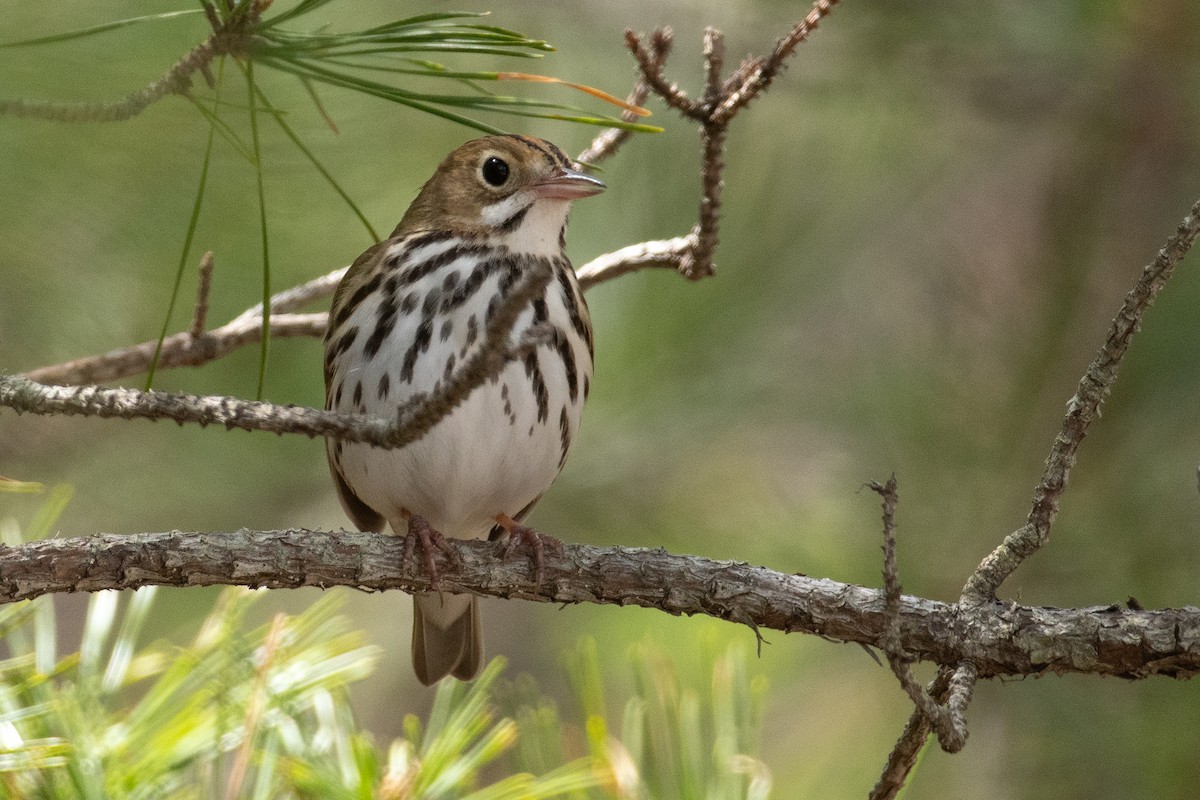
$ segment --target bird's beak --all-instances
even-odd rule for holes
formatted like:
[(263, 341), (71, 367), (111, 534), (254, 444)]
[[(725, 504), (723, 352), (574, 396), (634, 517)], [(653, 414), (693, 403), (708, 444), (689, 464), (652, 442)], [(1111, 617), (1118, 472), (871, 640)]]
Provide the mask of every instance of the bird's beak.
[(539, 197), (548, 199), (573, 200), (594, 195), (605, 190), (606, 184), (600, 180), (584, 173), (568, 169), (559, 169), (556, 173), (544, 180), (535, 184), (533, 188)]

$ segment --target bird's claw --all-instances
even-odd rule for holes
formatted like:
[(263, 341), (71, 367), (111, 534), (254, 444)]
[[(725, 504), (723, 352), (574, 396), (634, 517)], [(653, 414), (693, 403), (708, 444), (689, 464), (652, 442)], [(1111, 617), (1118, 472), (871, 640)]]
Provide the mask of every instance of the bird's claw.
[(431, 526), (429, 522), (419, 515), (411, 515), (408, 519), (408, 530), (404, 541), (403, 558), (405, 565), (410, 564), (419, 547), (424, 557), (424, 564), (432, 591), (440, 591), (439, 582), (439, 572), (434, 555), (436, 550), (440, 550), (455, 564), (460, 562), (459, 554), (446, 540), (443, 534)]
[(544, 575), (544, 553), (547, 548), (557, 555), (563, 555), (563, 542), (555, 537), (540, 533), (529, 527), (515, 523), (504, 525), (508, 537), (502, 551), (502, 557), (508, 558), (516, 551), (517, 547), (523, 544), (531, 550), (535, 574), (535, 587), (540, 589)]

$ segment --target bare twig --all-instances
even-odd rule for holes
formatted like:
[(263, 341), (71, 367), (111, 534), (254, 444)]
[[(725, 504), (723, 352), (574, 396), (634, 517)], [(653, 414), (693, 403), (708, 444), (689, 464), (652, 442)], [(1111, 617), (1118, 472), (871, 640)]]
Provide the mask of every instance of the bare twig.
[(577, 273), (580, 284), (585, 291), (599, 284), (632, 272), (650, 268), (663, 268), (679, 270), (687, 253), (695, 246), (695, 236), (690, 235), (666, 240), (643, 242), (597, 257), (580, 268)]
[(705, 67), (705, 87), (701, 105), (710, 110), (716, 102), (720, 99), (722, 90), (722, 72), (724, 64), (724, 40), (723, 33), (712, 26), (706, 28), (703, 41), (703, 55)]
[[(869, 800), (893, 800), (903, 788), (932, 730), (929, 718), (919, 709), (914, 709), (905, 728), (890, 754), (881, 776), (869, 796)], [(939, 702), (944, 701), (948, 693), (949, 683), (952, 671), (949, 667), (943, 667), (927, 688), (928, 694)]]
[(895, 510), (899, 501), (896, 478), (894, 473), (884, 485), (873, 481), (867, 485), (882, 497), (883, 505), (885, 614), (888, 621), (882, 645), (893, 673), (920, 713), (937, 733), (941, 746), (948, 752), (958, 752), (965, 744), (967, 736), (965, 710), (973, 689), (975, 669), (964, 661), (955, 672), (955, 680), (951, 681), (954, 704), (943, 706), (917, 682), (910, 669), (911, 657), (904, 651), (901, 624), (901, 589), (896, 558)]
[(229, 51), (224, 49), (230, 40), (213, 35), (192, 49), (161, 76), (143, 88), (113, 102), (74, 103), (0, 98), (0, 115), (35, 118), (63, 122), (106, 122), (127, 120), (139, 114), (154, 103), (171, 94), (187, 94), (191, 89), (191, 74), (208, 66), (215, 58)]
[(701, 165), (701, 194), (698, 223), (692, 234), (696, 239), (696, 245), (686, 254), (680, 270), (684, 276), (694, 280), (711, 275), (714, 270), (713, 257), (719, 241), (720, 195), (724, 185), (722, 175), (724, 167), (723, 155), (726, 136), (726, 127), (706, 122), (701, 129), (702, 156)]
[[(145, 372), (151, 362), (158, 341), (154, 340), (136, 345), (31, 370), (20, 376), (39, 383), (66, 385), (84, 385), (116, 380)], [(261, 318), (251, 317), (230, 322), (197, 338), (189, 330), (174, 334), (163, 340), (158, 369), (187, 366), (198, 366), (221, 358), (240, 348), (260, 341), (262, 332)], [(312, 314), (273, 314), (271, 320), (271, 334), (273, 338), (320, 337), (324, 335), (327, 317), (325, 313)]]
[(722, 175), (724, 168), (723, 152), (726, 135), (726, 123), (716, 121), (713, 116), (714, 107), (723, 100), (721, 74), (724, 63), (724, 39), (720, 31), (710, 27), (705, 31), (704, 52), (706, 76), (703, 104), (708, 113), (701, 126), (701, 197), (698, 226), (695, 230), (696, 244), (686, 255), (680, 269), (686, 277), (693, 279), (710, 275), (713, 270), (712, 258), (717, 246), (720, 206), (720, 194), (723, 187)]
[(823, 18), (830, 13), (838, 0), (816, 0), (811, 10), (790, 32), (779, 40), (769, 56), (744, 63), (726, 83), (724, 95), (719, 106), (713, 110), (711, 118), (718, 123), (726, 122), (769, 86), (786, 65), (787, 60), (798, 46), (816, 29)]
[(416, 395), (398, 409), (396, 417), (390, 420), (355, 414), (338, 414), (315, 409), (239, 400), (233, 398), (104, 388), (92, 386), (72, 387), (45, 386), (17, 376), (0, 376), (0, 406), (11, 407), (19, 413), (79, 415), (129, 419), (170, 419), (179, 423), (220, 424), (228, 428), (321, 436), (394, 448), (416, 441), (466, 398), (475, 387), (498, 374), (511, 359), (544, 342), (544, 331), (532, 331), (513, 349), (508, 346), (509, 335), (524, 307), (543, 291), (553, 276), (547, 263), (533, 259), (486, 325), (482, 347), (456, 369), (433, 395)]
[[(338, 285), (348, 270), (349, 266), (339, 268), (304, 283), (279, 292), (271, 297), (270, 305), (273, 322), (275, 314), (288, 312), (333, 295)], [(257, 303), (236, 317), (232, 322), (260, 321), (262, 316), (262, 303)]]
[(209, 299), (214, 261), (213, 251), (207, 251), (201, 259), (199, 269), (199, 278), (197, 290), (197, 298), (191, 326), (189, 332), (193, 339), (200, 339), (205, 333)]
[[(968, 608), (991, 606), (997, 589), (1025, 560), (1045, 544), (1078, 449), (1092, 420), (1097, 416), (1101, 402), (1116, 380), (1118, 367), (1147, 309), (1200, 233), (1200, 201), (1196, 202), (1152, 263), (1146, 267), (1112, 323), (1104, 345), (1082, 377), (1051, 451), (1026, 525), (1011, 534), (975, 569), (964, 587), (958, 606), (965, 614)], [(890, 800), (900, 792), (932, 728), (929, 718), (918, 708), (914, 713), (892, 752), (879, 781), (871, 795), (871, 800)], [(927, 693), (937, 702), (945, 702), (951, 714), (959, 715), (969, 702), (979, 665), (966, 658), (953, 670), (944, 665)]]
[[(905, 728), (893, 748), (881, 776), (869, 796), (869, 800), (894, 800), (903, 788), (932, 730), (929, 716), (919, 707), (913, 711)], [(964, 719), (966, 706), (970, 701), (977, 675), (972, 662), (963, 660), (957, 668), (943, 666), (930, 684), (923, 690), (935, 704), (942, 704), (955, 719)]]
[[(609, 128), (597, 135), (589, 146), (577, 156), (576, 161), (585, 164), (597, 164), (613, 155), (619, 147), (627, 141), (633, 133), (629, 129)], [(661, 71), (670, 50), (671, 40), (669, 36), (653, 36), (651, 42), (651, 56), (657, 70)], [(627, 103), (633, 106), (642, 106), (649, 94), (649, 87), (644, 76), (640, 76), (627, 98)], [(635, 117), (631, 111), (624, 111), (621, 118), (626, 121), (633, 121)]]
[(183, 56), (161, 76), (141, 89), (113, 102), (71, 103), (0, 98), (0, 115), (36, 118), (64, 122), (106, 122), (127, 120), (139, 114), (151, 105), (169, 95), (186, 95), (190, 94), (193, 74), (199, 71), (211, 87), (214, 82), (210, 67), (213, 60), (222, 55), (244, 56), (251, 43), (250, 31), (258, 22), (269, 3), (255, 2), (246, 7), (245, 13), (230, 14), (222, 21), (209, 5), (205, 8), (213, 33)]
[(1026, 524), (1006, 537), (998, 547), (982, 561), (967, 581), (962, 594), (963, 602), (987, 602), (994, 598), (998, 588), (1017, 567), (1046, 543), (1079, 448), (1091, 423), (1099, 414), (1099, 407), (1116, 380), (1120, 363), (1148, 308), (1200, 234), (1200, 201), (1197, 201), (1153, 261), (1145, 267), (1139, 280), (1127, 295), (1110, 328), (1105, 343), (1082, 377), (1075, 394), (1067, 404), (1067, 413), (1049, 454), (1043, 475), (1035, 491), (1034, 503)]
[(652, 90), (670, 106), (686, 116), (697, 119), (700, 112), (696, 103), (674, 84), (667, 81), (663, 73), (664, 59), (657, 56), (660, 49), (664, 52), (670, 47), (673, 35), (670, 27), (665, 27), (652, 32), (650, 46), (645, 46), (640, 35), (628, 28), (625, 33), (626, 45), (637, 61), (642, 78)]
[(642, 37), (631, 30), (626, 30), (626, 43), (637, 62), (643, 81), (670, 106), (686, 117), (700, 123), (701, 151), (701, 193), (698, 222), (690, 235), (694, 240), (694, 246), (684, 253), (679, 265), (680, 273), (693, 281), (714, 273), (713, 257), (719, 241), (720, 199), (723, 186), (724, 150), (728, 126), (736, 114), (769, 86), (799, 44), (804, 41), (838, 0), (816, 0), (812, 9), (791, 31), (780, 39), (768, 56), (745, 62), (725, 81), (720, 80), (724, 62), (724, 42), (721, 32), (711, 27), (705, 30), (703, 53), (705, 68), (704, 90), (700, 100), (693, 100), (663, 75), (663, 59), (655, 57), (655, 42), (664, 37), (669, 43), (670, 29), (662, 29), (651, 35), (651, 46), (646, 46)]

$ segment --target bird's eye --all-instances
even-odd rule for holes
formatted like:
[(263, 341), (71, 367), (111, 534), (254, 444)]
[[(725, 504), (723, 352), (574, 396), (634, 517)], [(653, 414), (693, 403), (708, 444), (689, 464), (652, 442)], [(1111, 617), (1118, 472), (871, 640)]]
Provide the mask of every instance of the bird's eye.
[(505, 161), (498, 157), (493, 156), (486, 159), (482, 166), (482, 175), (485, 181), (489, 184), (496, 187), (502, 186), (507, 180), (509, 176), (509, 166)]

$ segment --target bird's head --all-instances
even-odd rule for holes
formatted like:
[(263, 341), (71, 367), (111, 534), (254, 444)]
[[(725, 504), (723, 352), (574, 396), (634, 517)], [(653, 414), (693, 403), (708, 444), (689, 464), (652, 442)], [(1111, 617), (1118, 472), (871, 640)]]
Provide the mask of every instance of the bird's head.
[(488, 136), (467, 142), (448, 155), (422, 189), (397, 227), (394, 236), (422, 231), (451, 229), (467, 235), (497, 237), (514, 251), (551, 254), (560, 252), (570, 201), (603, 192), (605, 184), (598, 179), (572, 169), (571, 162), (558, 147), (542, 139), (513, 135)]

